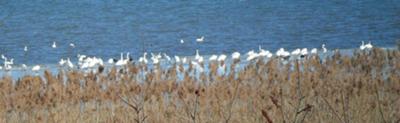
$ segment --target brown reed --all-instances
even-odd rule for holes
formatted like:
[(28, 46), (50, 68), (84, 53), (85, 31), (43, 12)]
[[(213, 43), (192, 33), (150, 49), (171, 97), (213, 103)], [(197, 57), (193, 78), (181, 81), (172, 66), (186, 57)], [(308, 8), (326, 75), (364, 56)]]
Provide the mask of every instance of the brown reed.
[[(193, 122), (197, 123), (220, 122), (240, 122), (244, 123), (249, 122), (281, 122), (285, 123), (322, 122), (400, 122), (400, 51), (375, 48), (367, 51), (355, 51), (353, 56), (342, 55), (338, 52), (326, 58), (311, 56), (297, 61), (288, 61), (285, 65), (280, 58), (262, 59), (253, 60), (245, 65), (243, 69), (234, 70), (237, 62), (231, 64), (228, 68), (233, 73), (228, 73), (224, 76), (217, 75), (217, 70), (221, 63), (215, 62), (210, 63), (208, 73), (201, 73), (199, 79), (194, 76), (194, 66), (189, 65), (189, 69), (185, 70), (182, 64), (175, 64), (168, 68), (163, 68), (157, 64), (155, 68), (149, 68), (143, 64), (133, 64), (119, 68), (112, 68), (108, 70), (101, 66), (94, 72), (85, 73), (77, 70), (59, 71), (55, 76), (49, 71), (44, 72), (43, 77), (27, 75), (14, 80), (9, 76), (0, 77), (0, 122), (136, 122), (140, 123), (145, 122)], [(177, 75), (183, 75), (183, 80), (179, 79)], [(142, 72), (147, 72), (143, 77)]]

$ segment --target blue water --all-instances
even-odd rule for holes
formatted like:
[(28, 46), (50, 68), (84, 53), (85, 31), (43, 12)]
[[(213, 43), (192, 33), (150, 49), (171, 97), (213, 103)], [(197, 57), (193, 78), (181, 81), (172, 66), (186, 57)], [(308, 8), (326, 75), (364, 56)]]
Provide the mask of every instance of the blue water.
[[(235, 51), (245, 52), (252, 49), (257, 49), (259, 44), (265, 49), (274, 51), (281, 47), (288, 49), (303, 47), (311, 48), (318, 47), (325, 43), (329, 49), (337, 48), (345, 49), (358, 47), (362, 40), (371, 41), (375, 45), (383, 47), (391, 47), (395, 46), (395, 40), (400, 39), (400, 2), (396, 0), (322, 0), (309, 0), (305, 1), (291, 0), (206, 0), (184, 1), (161, 1), (153, 2), (146, 0), (135, 1), (129, 0), (81, 0), (77, 1), (63, 0), (39, 0), (35, 1), (11, 0), (1, 0), (0, 5), (0, 53), (15, 59), (15, 64), (53, 64), (63, 57), (75, 57), (77, 53), (98, 56), (103, 58), (118, 57), (120, 52), (131, 52), (136, 59), (143, 51), (152, 52), (165, 52), (171, 55), (193, 55), (198, 48), (201, 54), (228, 53)], [(195, 39), (201, 36), (205, 36), (205, 42), (196, 44)], [(57, 41), (58, 49), (52, 49), (51, 45), (53, 41)], [(26, 54), (23, 50), (24, 44), (30, 48)], [(77, 48), (71, 49), (68, 43), (74, 43)], [(184, 44), (179, 43), (180, 39), (186, 40)]]

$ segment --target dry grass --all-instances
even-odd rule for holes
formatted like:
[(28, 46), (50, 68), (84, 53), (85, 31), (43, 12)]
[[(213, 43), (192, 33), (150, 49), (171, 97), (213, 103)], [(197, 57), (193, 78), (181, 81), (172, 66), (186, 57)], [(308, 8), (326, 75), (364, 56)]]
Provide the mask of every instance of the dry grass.
[[(344, 56), (338, 53), (322, 61), (318, 56), (310, 56), (305, 59), (282, 64), (280, 57), (266, 61), (259, 59), (247, 64), (244, 69), (222, 75), (217, 74), (217, 70), (221, 63), (211, 63), (209, 72), (202, 74), (198, 77), (192, 76), (196, 71), (191, 65), (186, 71), (181, 64), (177, 64), (172, 67), (164, 69), (158, 66), (151, 70), (144, 65), (129, 65), (122, 69), (114, 68), (109, 71), (99, 68), (100, 73), (85, 73), (78, 71), (61, 71), (54, 76), (46, 70), (44, 77), (26, 76), (14, 81), (9, 77), (0, 78), (0, 122), (55, 122), (59, 123), (80, 122), (111, 122), (122, 123), (126, 122), (147, 123), (171, 122), (213, 123), (217, 122), (250, 123), (264, 122), (269, 123), (287, 123), (320, 122), (330, 123), (345, 122), (378, 122), (391, 123), (400, 121), (400, 52), (395, 50), (374, 49), (366, 52), (356, 51), (353, 57)], [(227, 69), (233, 69), (237, 63), (235, 61), (234, 65), (228, 66)], [(183, 79), (178, 79), (178, 75), (184, 75)], [(144, 70), (148, 74), (143, 74)]]

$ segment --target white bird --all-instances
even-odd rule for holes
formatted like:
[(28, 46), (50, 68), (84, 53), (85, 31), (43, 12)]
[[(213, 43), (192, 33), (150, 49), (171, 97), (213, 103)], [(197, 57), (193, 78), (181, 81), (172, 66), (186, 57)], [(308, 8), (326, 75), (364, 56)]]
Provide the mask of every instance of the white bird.
[(184, 65), (187, 61), (187, 58), (185, 57), (183, 58), (182, 59), (182, 63), (184, 63)]
[(327, 50), (325, 46), (325, 44), (322, 44), (322, 48), (324, 54), (325, 52), (326, 54)]
[(114, 59), (112, 58), (111, 57), (108, 61), (109, 64), (113, 64), (114, 63)]
[(197, 71), (201, 73), (202, 72), (205, 70), (200, 66), (202, 65), (198, 65), (200, 64), (194, 61), (191, 62), (191, 63)]
[(226, 61), (224, 60), (228, 57), (227, 56), (223, 54), (219, 56), (217, 60), (220, 61)]
[(365, 45), (363, 40), (362, 43), (360, 46), (360, 50), (364, 50), (365, 49)]
[(165, 53), (163, 53), (164, 56), (167, 61), (170, 62), (171, 61), (171, 57), (169, 56)]
[(161, 53), (159, 53), (155, 56), (157, 59), (161, 59), (162, 57)]
[(41, 67), (38, 65), (36, 65), (32, 67), (32, 71), (36, 72), (40, 70)]
[(272, 57), (272, 55), (269, 51), (263, 50), (262, 50), (257, 54), (262, 57), (268, 56), (266, 57)]
[(239, 59), (240, 59), (240, 53), (239, 52), (236, 52), (232, 53), (232, 59), (236, 60)]
[(265, 56), (270, 57), (272, 57), (272, 55), (269, 51), (262, 49), (260, 45), (259, 46), (259, 51), (258, 56), (265, 57)]
[(5, 65), (4, 67), (5, 71), (6, 69), (7, 71), (12, 69), (12, 66), (10, 65)]
[(204, 40), (204, 36), (201, 37), (196, 39), (197, 42), (203, 42)]
[(254, 52), (256, 51), (252, 50), (248, 52), (247, 53), (248, 56), (252, 55), (256, 54), (258, 54)]
[(302, 50), (298, 48), (296, 49), (295, 50), (291, 52), (291, 55), (295, 56), (300, 55), (301, 51)]
[(218, 57), (217, 55), (211, 55), (209, 59), (209, 61), (216, 61)]
[(68, 44), (71, 46), (69, 47), (75, 48), (75, 45), (72, 43)]
[(287, 57), (291, 54), (283, 49), (285, 48), (280, 48), (276, 53), (277, 56), (280, 57)]
[(139, 58), (139, 62), (146, 64), (148, 63), (147, 56), (147, 52), (144, 52), (143, 56)]
[[(126, 55), (126, 62), (129, 62), (131, 60), (130, 56), (130, 52), (129, 51)], [(99, 60), (98, 58), (97, 60)]]
[(56, 43), (57, 42), (53, 42), (52, 47), (53, 48), (57, 48)]
[(13, 65), (14, 64), (13, 60), (15, 59), (12, 59), (8, 61), (7, 58), (6, 58), (4, 62), (5, 66), (8, 65)]
[(271, 58), (273, 55), (273, 54), (269, 52), (267, 55), (267, 58)]
[(122, 66), (127, 64), (125, 60), (123, 58), (123, 53), (120, 54), (120, 59), (117, 61), (115, 65), (120, 66)]
[(250, 61), (258, 57), (259, 55), (259, 54), (254, 52), (254, 50), (252, 50), (247, 53), (248, 57), (247, 56), (246, 61)]
[(27, 65), (26, 64), (22, 64), (23, 71), (24, 70), (28, 69), (27, 68)]
[[(81, 66), (84, 64), (85, 61), (86, 63), (87, 56), (85, 55), (81, 55), (79, 54), (77, 55), (78, 59), (78, 65)], [(83, 67), (81, 67), (81, 68), (82, 68)]]
[(156, 64), (160, 63), (160, 60), (162, 57), (161, 53), (159, 53), (152, 58), (153, 59), (153, 63)]
[(311, 54), (317, 54), (317, 48), (313, 48), (311, 51)]
[(97, 64), (102, 65), (100, 66), (104, 66), (104, 62), (101, 58), (97, 58)]
[(159, 63), (159, 59), (157, 57), (153, 57), (151, 58), (153, 62), (153, 64), (158, 64)]
[(308, 49), (306, 48), (304, 48), (302, 49), (300, 54), (303, 56), (308, 54)]
[(370, 41), (369, 43), (363, 46), (367, 49), (372, 49), (373, 47), (373, 46)]
[(200, 57), (199, 52), (196, 48), (196, 53), (195, 58), (197, 61)]
[(7, 70), (11, 70), (12, 68), (12, 66), (10, 66), (14, 64), (13, 60), (15, 59), (8, 60), (7, 57), (6, 58), (3, 54), (2, 56), (1, 56), (3, 60), (4, 58), (4, 69)]
[(177, 63), (181, 62), (180, 61), (180, 60), (179, 56), (174, 56), (176, 64)]
[(28, 51), (28, 47), (26, 46), (24, 46), (24, 51), (27, 52)]
[(183, 38), (182, 40), (181, 38), (180, 43), (183, 44), (184, 42)]
[(70, 57), (69, 59), (68, 57), (66, 63), (69, 68), (73, 68), (74, 67), (73, 63), (70, 61)]
[(67, 62), (63, 59), (62, 58), (59, 62), (59, 65), (62, 66)]
[(87, 57), (86, 55), (82, 55), (78, 54), (77, 57), (78, 55), (78, 61), (81, 62)]
[(200, 63), (203, 63), (204, 59), (202, 56), (198, 59), (199, 64)]

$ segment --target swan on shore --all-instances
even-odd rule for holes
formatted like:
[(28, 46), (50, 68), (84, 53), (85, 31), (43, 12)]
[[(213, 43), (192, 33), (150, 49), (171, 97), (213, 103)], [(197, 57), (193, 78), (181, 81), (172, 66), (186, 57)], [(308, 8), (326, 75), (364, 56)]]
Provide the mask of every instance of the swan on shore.
[(240, 53), (239, 52), (235, 52), (233, 53), (232, 54), (232, 59), (235, 60), (240, 59)]
[(322, 48), (324, 54), (325, 52), (326, 54), (327, 50), (325, 46), (325, 44), (322, 44)]
[(218, 57), (217, 55), (211, 55), (211, 58), (210, 56), (209, 61), (216, 61)]
[(35, 72), (37, 72), (42, 68), (38, 65), (36, 65), (32, 67), (32, 71)]
[(311, 51), (311, 54), (317, 54), (317, 50), (318, 52), (317, 48), (313, 48)]

